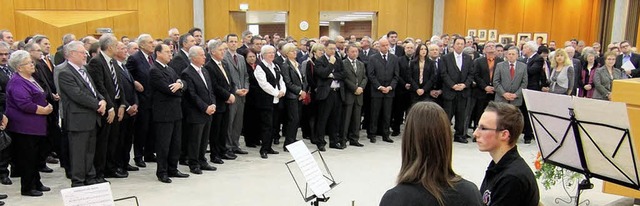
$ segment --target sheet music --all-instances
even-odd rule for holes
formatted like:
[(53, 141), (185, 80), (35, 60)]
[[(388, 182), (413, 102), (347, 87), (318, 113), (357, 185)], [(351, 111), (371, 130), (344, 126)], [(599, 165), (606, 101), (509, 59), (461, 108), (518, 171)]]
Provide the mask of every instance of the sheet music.
[(311, 153), (302, 140), (296, 142), (288, 145), (286, 147), (289, 151), (289, 152), (296, 162), (311, 190), (315, 195), (319, 197), (330, 190), (330, 186), (323, 176), (322, 172), (316, 161)]
[(633, 65), (631, 61), (628, 61), (622, 65), (621, 68), (625, 70), (625, 71), (629, 71), (635, 69), (636, 69), (634, 65)]
[(61, 190), (61, 193), (64, 204), (64, 206), (116, 206), (113, 200), (112, 193), (109, 183), (101, 183), (87, 186), (70, 188)]

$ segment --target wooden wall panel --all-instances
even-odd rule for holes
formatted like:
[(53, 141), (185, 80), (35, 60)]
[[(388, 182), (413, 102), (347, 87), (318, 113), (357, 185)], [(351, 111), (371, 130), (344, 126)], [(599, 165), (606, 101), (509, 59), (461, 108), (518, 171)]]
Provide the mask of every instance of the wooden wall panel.
[(169, 13), (168, 17), (169, 23), (169, 27), (165, 29), (168, 31), (168, 29), (174, 27), (178, 28), (181, 33), (187, 33), (193, 26), (193, 1), (177, 0), (168, 0), (168, 9)]
[(14, 6), (15, 10), (44, 10), (45, 8), (45, 0), (14, 0)]
[[(83, 0), (77, 0), (75, 1), (76, 5), (76, 9), (81, 10), (95, 10), (93, 11), (102, 10), (107, 10), (107, 0), (89, 0), (91, 1)], [(64, 0), (67, 1), (69, 0)]]
[(350, 11), (376, 11), (378, 10), (379, 0), (349, 0), (349, 7), (348, 7)]
[(433, 1), (415, 0), (408, 0), (407, 14), (411, 14), (407, 17), (412, 20), (407, 21), (407, 32), (406, 36), (416, 38), (428, 38), (432, 35), (433, 19)]
[(525, 0), (524, 6), (524, 10), (522, 27), (522, 31), (531, 33), (538, 32), (543, 32), (548, 34), (550, 32), (550, 28), (552, 17), (549, 13), (545, 13), (540, 11), (553, 11), (553, 0)]
[(397, 32), (399, 39), (404, 39), (407, 35), (407, 23), (408, 15), (407, 10), (408, 4), (408, 0), (399, 0), (395, 1), (379, 1), (378, 24), (378, 35), (381, 36), (385, 35), (387, 32), (393, 30)]
[(456, 34), (454, 33), (462, 34), (466, 34), (465, 20), (466, 16), (466, 4), (467, 0), (449, 0), (445, 2), (445, 6), (443, 28), (444, 33), (449, 34)]
[(230, 17), (229, 24), (229, 33), (234, 33), (240, 36), (242, 32), (248, 29), (247, 27), (246, 18), (246, 13), (244, 12), (229, 12)]
[(228, 22), (230, 21), (229, 12), (228, 7), (229, 9), (229, 1), (225, 0), (205, 0), (205, 39), (210, 39), (216, 37), (222, 37), (229, 33), (229, 27)]
[(71, 0), (44, 0), (46, 10), (72, 10), (76, 9), (76, 2)]
[(139, 20), (138, 22), (139, 14), (136, 12), (128, 14), (115, 17), (113, 17), (113, 27), (114, 31), (113, 32), (119, 37), (126, 35), (130, 37), (130, 39), (137, 38), (141, 32), (147, 32), (145, 31), (140, 31), (139, 28)]
[(139, 0), (139, 5), (146, 5), (144, 6), (140, 6), (138, 11), (139, 17), (139, 31), (143, 31), (149, 34), (155, 38), (165, 38), (169, 36), (167, 32), (170, 28), (169, 25), (169, 21), (168, 0)]
[(30, 17), (20, 13), (15, 13), (15, 27), (12, 31), (15, 40), (22, 40), (27, 36), (31, 35), (29, 30), (29, 21)]
[(550, 34), (551, 38), (557, 41), (562, 46), (563, 42), (573, 38), (578, 38), (580, 26), (580, 17), (581, 9), (570, 9), (573, 8), (581, 8), (583, 3), (582, 1), (572, 0), (554, 0), (554, 10), (553, 14)]
[[(287, 35), (293, 36), (294, 38), (299, 39), (306, 37), (311, 38), (318, 37), (320, 33), (319, 18), (320, 13), (317, 5), (319, 4), (320, 0), (308, 0), (304, 1), (296, 0), (291, 0), (289, 3), (289, 8), (296, 8), (289, 10), (288, 18), (289, 16), (287, 27)], [(307, 21), (309, 25), (308, 30), (302, 31), (299, 27), (300, 21)]]
[[(86, 33), (86, 27), (87, 29), (86, 23), (80, 23), (82, 24), (78, 24), (60, 28), (59, 31), (60, 32), (59, 34), (61, 35), (59, 39), (61, 40), (62, 36), (68, 33), (71, 33), (75, 35), (77, 40), (79, 40), (84, 37), (89, 35), (90, 34)], [(61, 45), (56, 45), (59, 46)]]
[(321, 12), (324, 11), (349, 11), (350, 8), (349, 7), (348, 1), (340, 0), (321, 0), (323, 1), (319, 1), (319, 9)]
[(107, 3), (107, 10), (138, 10), (138, 1), (134, 0), (108, 0)]
[(592, 13), (594, 7), (599, 7), (597, 6), (592, 4), (593, 0), (581, 0), (582, 2), (582, 9), (578, 10), (580, 11), (579, 17), (580, 15), (580, 23), (577, 25), (579, 26), (578, 31), (579, 31), (577, 36), (575, 37), (581, 40), (585, 40), (589, 46), (592, 41), (594, 40), (591, 39), (591, 35), (594, 31), (593, 32), (593, 28), (597, 27), (598, 23), (597, 21), (592, 21), (594, 16), (598, 15)]
[[(228, 5), (227, 5), (229, 9), (226, 11), (240, 11), (239, 6), (241, 3), (245, 3), (249, 4), (249, 11), (289, 11), (289, 0), (228, 0)], [(302, 0), (291, 0), (294, 1), (304, 1)], [(309, 1), (303, 2), (303, 5)]]
[[(512, 34), (516, 35), (518, 32), (522, 31), (522, 23), (524, 20), (524, 5), (523, 1), (500, 1), (496, 3), (495, 14), (495, 24), (494, 28), (497, 29), (498, 34)], [(530, 21), (535, 21), (535, 19), (531, 19)], [(464, 33), (466, 36), (466, 29)], [(445, 12), (445, 17), (447, 14)]]
[(496, 4), (496, 0), (468, 0), (466, 6), (466, 10), (465, 27), (464, 34), (466, 34), (466, 30), (471, 29), (492, 29), (495, 24), (495, 15), (496, 10), (495, 6)]
[(640, 21), (638, 21), (638, 32), (636, 36), (637, 38), (635, 44), (636, 47), (640, 46)]
[(15, 29), (16, 31), (15, 23), (16, 21), (14, 9), (14, 0), (0, 0), (0, 5), (2, 5), (2, 7), (0, 7), (0, 14), (2, 14), (2, 21), (0, 21), (0, 30), (3, 29), (7, 29), (13, 32), (14, 38), (16, 38), (16, 36)]

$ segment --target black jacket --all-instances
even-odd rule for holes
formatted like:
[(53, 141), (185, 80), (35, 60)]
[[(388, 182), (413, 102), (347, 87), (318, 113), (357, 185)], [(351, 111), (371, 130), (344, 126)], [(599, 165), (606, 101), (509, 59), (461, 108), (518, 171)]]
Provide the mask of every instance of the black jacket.
[(153, 66), (150, 71), (150, 82), (152, 101), (152, 113), (153, 121), (160, 122), (173, 122), (182, 119), (182, 114), (181, 103), (183, 92), (188, 85), (184, 84), (184, 88), (172, 93), (168, 85), (175, 83), (178, 77), (174, 69), (168, 66), (164, 67), (156, 61)]
[(206, 121), (211, 121), (211, 116), (205, 113), (210, 104), (216, 104), (215, 96), (211, 88), (215, 85), (211, 81), (209, 73), (206, 69), (202, 68), (202, 72), (204, 77), (204, 82), (194, 67), (190, 65), (181, 73), (181, 80), (185, 82), (189, 87), (184, 93), (183, 104), (182, 102), (185, 118), (185, 120), (190, 123), (206, 123)]

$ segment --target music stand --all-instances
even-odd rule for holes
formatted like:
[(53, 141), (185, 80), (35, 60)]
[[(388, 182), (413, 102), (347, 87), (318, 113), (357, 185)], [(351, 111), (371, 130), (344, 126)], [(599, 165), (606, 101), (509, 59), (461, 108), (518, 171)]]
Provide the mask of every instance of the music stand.
[(636, 189), (640, 189), (640, 179), (634, 143), (631, 138), (627, 112), (624, 103), (617, 103), (541, 92), (529, 90), (523, 90), (524, 97), (529, 111), (531, 125), (543, 159), (547, 163), (582, 174), (585, 179), (579, 183), (575, 198), (578, 206), (581, 191), (593, 187), (589, 179), (593, 177)]
[[(287, 148), (290, 152), (294, 159), (285, 163), (286, 166), (293, 180), (301, 195), (305, 202), (311, 202), (311, 206), (319, 206), (321, 202), (327, 202), (330, 198), (325, 195), (325, 192), (334, 188), (338, 185), (329, 169), (327, 164), (321, 153), (317, 150), (312, 151), (314, 152), (309, 153), (307, 148), (301, 140), (298, 141), (287, 146)], [(294, 162), (298, 164), (295, 159), (301, 160), (296, 151), (295, 151), (294, 147), (298, 147), (299, 151), (308, 155), (313, 159), (312, 155), (317, 153), (327, 174), (322, 173), (322, 178), (320, 179), (316, 178), (315, 181), (305, 174), (305, 179), (304, 193), (301, 187), (298, 180), (294, 174), (290, 166)], [(314, 191), (317, 184), (324, 184), (317, 181), (329, 181), (328, 188), (324, 190), (320, 191)], [(317, 164), (314, 165), (309, 163), (315, 163), (315, 161), (306, 161), (304, 166), (298, 165), (304, 175), (303, 167), (307, 168), (317, 166)], [(313, 194), (309, 194), (309, 190), (312, 190)], [(311, 184), (314, 184), (310, 186), (310, 182), (310, 181), (314, 181)]]

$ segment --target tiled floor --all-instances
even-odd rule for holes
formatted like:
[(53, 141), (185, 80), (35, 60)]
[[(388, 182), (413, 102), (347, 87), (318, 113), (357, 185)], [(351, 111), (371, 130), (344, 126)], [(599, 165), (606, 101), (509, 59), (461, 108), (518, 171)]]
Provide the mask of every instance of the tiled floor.
[[(289, 154), (282, 151), (282, 145), (276, 145), (275, 149), (281, 152), (279, 155), (270, 155), (268, 160), (260, 159), (257, 148), (249, 148), (250, 155), (243, 155), (234, 161), (227, 161), (222, 165), (216, 165), (219, 171), (211, 172), (206, 171), (201, 175), (192, 175), (186, 179), (173, 178), (173, 183), (165, 184), (158, 181), (155, 176), (155, 164), (151, 163), (140, 171), (130, 173), (130, 177), (125, 179), (110, 179), (114, 198), (118, 198), (133, 195), (139, 197), (140, 205), (151, 206), (178, 205), (182, 206), (215, 205), (276, 205), (280, 206), (309, 205), (303, 201), (284, 163), (292, 159)], [(327, 194), (331, 200), (320, 205), (361, 206), (371, 206), (378, 205), (381, 197), (387, 189), (393, 187), (400, 163), (400, 137), (394, 137), (395, 143), (378, 142), (374, 144), (361, 140), (365, 147), (361, 148), (350, 147), (345, 150), (329, 149), (323, 156), (336, 179), (340, 184)], [(63, 170), (57, 166), (49, 165), (56, 171), (51, 174), (42, 174), (44, 184), (50, 187), (54, 190), (38, 198), (19, 196), (19, 179), (13, 178), (14, 184), (10, 186), (0, 186), (0, 193), (8, 193), (7, 205), (43, 206), (62, 205), (60, 190), (69, 187), (70, 182), (63, 177)], [(485, 169), (490, 160), (489, 154), (478, 151), (474, 143), (465, 144), (454, 143), (454, 169), (458, 174), (479, 186), (483, 178)], [(593, 179), (594, 189), (585, 191), (581, 197), (591, 200), (590, 205), (632, 205), (632, 199), (601, 193), (602, 181)], [(541, 187), (541, 199), (544, 205), (555, 205), (554, 198), (567, 196), (559, 186), (547, 191)], [(518, 146), (520, 153), (528, 162), (532, 162), (537, 152), (536, 144), (526, 145), (519, 142)], [(126, 201), (115, 204), (119, 206), (135, 205), (133, 201)], [(310, 149), (316, 149), (306, 139), (305, 142)], [(182, 172), (188, 173), (188, 167), (180, 166)], [(561, 203), (557, 205), (574, 205)]]

